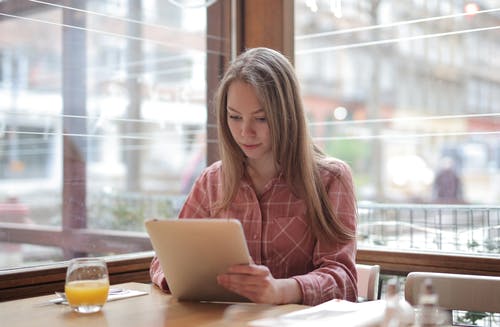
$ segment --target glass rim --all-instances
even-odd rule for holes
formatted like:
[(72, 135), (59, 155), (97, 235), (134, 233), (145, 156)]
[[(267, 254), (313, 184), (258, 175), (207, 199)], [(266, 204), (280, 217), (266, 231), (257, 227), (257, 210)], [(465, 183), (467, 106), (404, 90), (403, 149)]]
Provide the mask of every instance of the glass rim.
[(97, 262), (106, 263), (106, 262), (103, 258), (95, 257), (80, 257), (76, 258), (73, 258), (69, 260), (69, 263), (76, 262)]

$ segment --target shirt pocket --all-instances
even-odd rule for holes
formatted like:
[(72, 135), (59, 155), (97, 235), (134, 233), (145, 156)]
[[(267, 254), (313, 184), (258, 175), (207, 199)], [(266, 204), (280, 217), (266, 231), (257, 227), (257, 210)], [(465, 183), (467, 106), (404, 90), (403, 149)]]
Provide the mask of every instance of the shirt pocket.
[(290, 251), (296, 251), (297, 243), (300, 243), (305, 236), (305, 234), (309, 234), (308, 222), (305, 213), (306, 213), (304, 201), (300, 199), (296, 199), (293, 201), (275, 202), (273, 206), (269, 208), (268, 218), (270, 224), (268, 234), (265, 238), (271, 245), (271, 252), (273, 257), (285, 260), (290, 255)]

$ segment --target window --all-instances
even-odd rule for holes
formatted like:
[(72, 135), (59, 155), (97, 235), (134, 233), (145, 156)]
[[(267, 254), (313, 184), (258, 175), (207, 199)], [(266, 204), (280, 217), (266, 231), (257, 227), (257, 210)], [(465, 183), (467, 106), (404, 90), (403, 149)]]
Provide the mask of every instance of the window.
[[(497, 77), (500, 66), (492, 48), (500, 36), (499, 3), (481, 3), (479, 11), (466, 14), (463, 1), (367, 1), (356, 7), (357, 1), (297, 0), (295, 4), (295, 62), (314, 136), (327, 152), (348, 162), (353, 169), (360, 211), (360, 247), (438, 251), (453, 253), (473, 253), (500, 258), (500, 216), (498, 179), (500, 175), (494, 156), (500, 144), (500, 108), (493, 94), (500, 94), (500, 84)], [(348, 113), (340, 116), (335, 114), (340, 108)]]
[(207, 10), (204, 6), (182, 7), (179, 2), (158, 0), (68, 1), (9, 1), (0, 3), (0, 142), (0, 223), (19, 223), (15, 227), (2, 225), (4, 231), (0, 239), (0, 269), (10, 268), (68, 259), (74, 256), (119, 254), (150, 249), (143, 227), (144, 218), (175, 216), (193, 181), (206, 163), (207, 88), (206, 65), (209, 56), (223, 56), (221, 52), (207, 50)]

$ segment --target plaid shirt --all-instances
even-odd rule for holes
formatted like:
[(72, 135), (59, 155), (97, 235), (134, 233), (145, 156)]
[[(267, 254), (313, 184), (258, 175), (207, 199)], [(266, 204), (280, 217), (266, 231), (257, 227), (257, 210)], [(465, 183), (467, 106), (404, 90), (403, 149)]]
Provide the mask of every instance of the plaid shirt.
[[(250, 253), (255, 263), (268, 266), (274, 278), (294, 278), (300, 286), (303, 297), (303, 304), (314, 305), (336, 298), (356, 301), (357, 296), (355, 259), (356, 251), (356, 240), (343, 243), (333, 241), (327, 243), (318, 241), (310, 232), (305, 213), (306, 209), (303, 200), (294, 196), (282, 178), (276, 178), (270, 181), (259, 199), (248, 180), (243, 180), (234, 200), (228, 209), (217, 214), (212, 210), (214, 203), (221, 197), (221, 163), (217, 162), (205, 169), (194, 185), (179, 215), (180, 218), (238, 218), (242, 223)], [(335, 212), (346, 225), (354, 231), (356, 227), (356, 213), (351, 172), (348, 166), (340, 161), (332, 161), (328, 169), (321, 169), (321, 176), (328, 193)], [(169, 290), (158, 260), (154, 257), (150, 270), (152, 281), (163, 289)]]

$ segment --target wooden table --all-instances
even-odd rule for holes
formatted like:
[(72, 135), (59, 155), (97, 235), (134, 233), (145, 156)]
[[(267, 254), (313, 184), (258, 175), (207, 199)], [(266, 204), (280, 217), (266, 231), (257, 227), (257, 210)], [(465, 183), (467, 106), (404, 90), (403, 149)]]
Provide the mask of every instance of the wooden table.
[(285, 313), (305, 308), (307, 306), (295, 305), (283, 305), (279, 306), (245, 303), (238, 304), (179, 302), (171, 296), (163, 293), (156, 287), (148, 284), (132, 283), (127, 283), (111, 286), (142, 291), (146, 291), (150, 294), (118, 300), (106, 303), (101, 312), (92, 314), (79, 314), (71, 310), (68, 305), (58, 304), (53, 304), (47, 301), (55, 298), (55, 295), (43, 296), (5, 302), (0, 302), (0, 325), (12, 327), (31, 326), (47, 326), (51, 327), (66, 326), (118, 327), (163, 326), (183, 327), (198, 326), (247, 326), (247, 322), (256, 319), (275, 316)]

